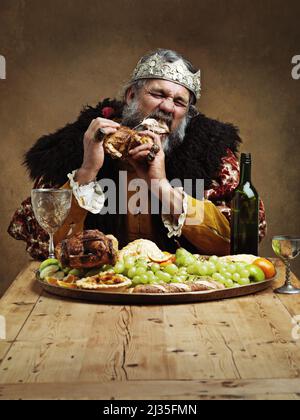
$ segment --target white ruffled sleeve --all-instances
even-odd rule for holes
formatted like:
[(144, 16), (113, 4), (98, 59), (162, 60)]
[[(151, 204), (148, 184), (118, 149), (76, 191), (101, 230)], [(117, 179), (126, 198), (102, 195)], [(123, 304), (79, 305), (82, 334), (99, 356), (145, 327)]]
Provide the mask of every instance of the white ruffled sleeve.
[(180, 188), (174, 188), (177, 190), (182, 191), (181, 192), (183, 196), (183, 212), (180, 214), (178, 219), (176, 223), (174, 223), (174, 220), (172, 215), (162, 214), (162, 220), (165, 226), (168, 230), (168, 237), (171, 238), (174, 236), (176, 237), (180, 237), (182, 233), (182, 229), (185, 223), (186, 217), (187, 217), (188, 203), (188, 197), (186, 193), (184, 191), (182, 187), (178, 187)]
[(73, 193), (80, 207), (81, 207), (90, 212), (94, 214), (99, 214), (104, 206), (105, 200), (105, 194), (104, 194), (99, 181), (94, 181), (86, 185), (80, 186), (74, 179), (76, 172), (76, 170), (71, 173), (67, 175), (70, 181), (70, 185), (73, 191)]

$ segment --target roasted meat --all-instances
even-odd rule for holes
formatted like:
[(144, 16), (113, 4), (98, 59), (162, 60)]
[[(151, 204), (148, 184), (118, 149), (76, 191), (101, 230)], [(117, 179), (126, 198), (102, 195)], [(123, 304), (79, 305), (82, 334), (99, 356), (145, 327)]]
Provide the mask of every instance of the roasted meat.
[(74, 235), (72, 238), (63, 240), (56, 248), (56, 256), (61, 262), (63, 266), (67, 266), (73, 268), (88, 268), (99, 267), (105, 264), (113, 265), (116, 263), (118, 254), (118, 241), (113, 235), (105, 235), (101, 232), (97, 230), (87, 230)]
[[(148, 143), (153, 144), (153, 139), (149, 136), (142, 135), (137, 131), (124, 126), (122, 126), (116, 131), (118, 132), (105, 136), (103, 145), (105, 152), (114, 158), (121, 159), (125, 160), (128, 156), (130, 150), (140, 145)], [(152, 118), (148, 118), (143, 121), (139, 126), (139, 130), (149, 130), (157, 134), (161, 135), (169, 133), (169, 129), (166, 123), (161, 121), (158, 121)]]
[(103, 146), (106, 153), (110, 155), (112, 158), (125, 160), (128, 156), (130, 150), (140, 145), (147, 143), (153, 143), (153, 139), (148, 136), (144, 136), (140, 135), (135, 131), (127, 127), (122, 126), (117, 132), (106, 136), (104, 140)]

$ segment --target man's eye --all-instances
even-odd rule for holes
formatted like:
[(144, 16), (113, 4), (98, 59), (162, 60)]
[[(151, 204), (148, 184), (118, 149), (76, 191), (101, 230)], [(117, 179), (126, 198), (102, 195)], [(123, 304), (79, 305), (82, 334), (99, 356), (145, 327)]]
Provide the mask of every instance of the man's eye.
[(175, 101), (175, 105), (179, 107), (183, 107), (186, 108), (187, 106), (187, 104), (180, 101)]
[(152, 94), (150, 95), (156, 98), (163, 98), (164, 96), (163, 95), (159, 93), (155, 93), (151, 92), (150, 94)]

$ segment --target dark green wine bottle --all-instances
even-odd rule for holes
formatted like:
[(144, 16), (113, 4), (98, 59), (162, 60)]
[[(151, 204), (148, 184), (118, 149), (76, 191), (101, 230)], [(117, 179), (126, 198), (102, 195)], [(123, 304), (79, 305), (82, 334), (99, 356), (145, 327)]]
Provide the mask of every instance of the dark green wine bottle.
[(259, 197), (257, 192), (251, 182), (251, 153), (242, 153), (241, 158), (240, 181), (238, 186), (235, 190), (231, 206), (231, 255), (242, 254), (249, 254), (258, 255), (259, 229)]

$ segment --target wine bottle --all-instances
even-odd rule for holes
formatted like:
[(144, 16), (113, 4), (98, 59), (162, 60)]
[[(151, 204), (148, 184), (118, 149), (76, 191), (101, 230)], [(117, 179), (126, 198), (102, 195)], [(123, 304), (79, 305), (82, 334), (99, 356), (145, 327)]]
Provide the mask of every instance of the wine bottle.
[(240, 182), (234, 193), (231, 205), (231, 255), (242, 254), (249, 254), (258, 255), (259, 229), (259, 196), (251, 181), (251, 153), (242, 153), (241, 156)]

